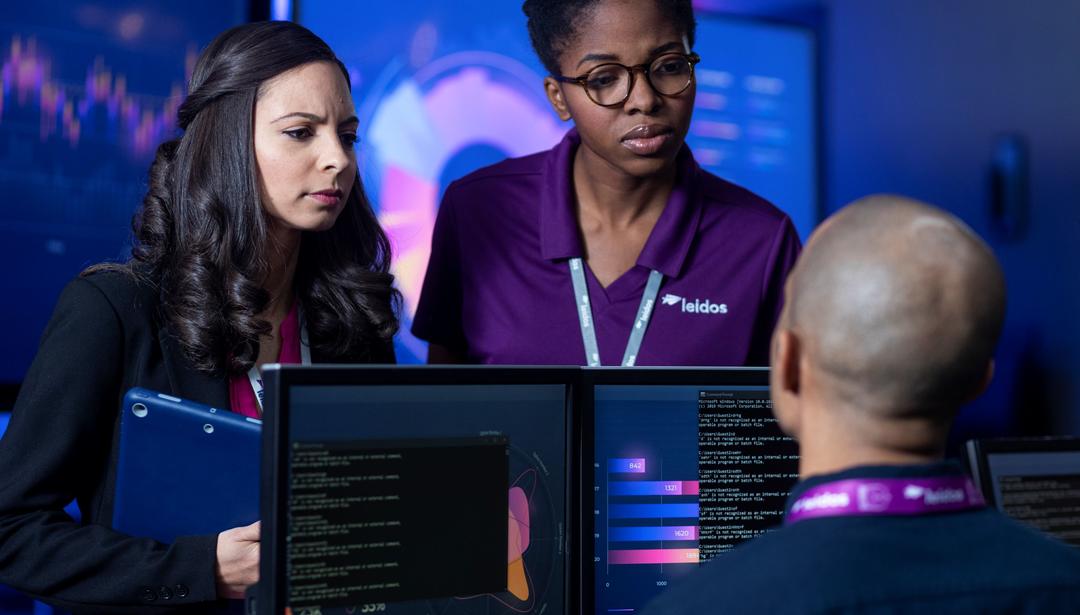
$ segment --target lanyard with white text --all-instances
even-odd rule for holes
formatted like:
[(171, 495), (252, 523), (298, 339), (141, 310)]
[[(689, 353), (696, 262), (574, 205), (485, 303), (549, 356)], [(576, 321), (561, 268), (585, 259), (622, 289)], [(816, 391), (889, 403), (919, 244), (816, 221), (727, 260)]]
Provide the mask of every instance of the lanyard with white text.
[[(303, 311), (298, 305), (298, 318), (300, 342), (301, 365), (312, 365), (310, 347)], [(265, 390), (263, 381), (258, 366), (253, 366), (248, 373), (249, 381), (252, 387), (257, 405), (261, 411), (263, 407)]]
[[(582, 337), (585, 349), (587, 365), (591, 367), (599, 367), (601, 363), (582, 259), (573, 257), (569, 262)], [(627, 367), (634, 366), (642, 343), (643, 337), (648, 326), (663, 277), (661, 272), (653, 270), (649, 276), (622, 360), (622, 366)]]
[(967, 476), (939, 476), (926, 478), (850, 479), (826, 483), (807, 490), (792, 505), (785, 519), (788, 524), (811, 518), (837, 516), (896, 515), (905, 516), (958, 511), (984, 507), (985, 502), (972, 481)]

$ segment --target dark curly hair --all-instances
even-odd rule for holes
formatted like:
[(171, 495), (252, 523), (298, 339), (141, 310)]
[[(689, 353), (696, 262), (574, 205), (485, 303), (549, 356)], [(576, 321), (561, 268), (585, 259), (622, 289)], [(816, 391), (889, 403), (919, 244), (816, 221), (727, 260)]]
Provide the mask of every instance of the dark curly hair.
[[(579, 26), (582, 16), (600, 4), (601, 0), (525, 0), (522, 9), (528, 19), (528, 30), (533, 47), (547, 71), (554, 76), (560, 74), (559, 61), (561, 55), (576, 37), (580, 35)], [(693, 48), (696, 24), (691, 0), (656, 0), (657, 5), (663, 15), (667, 16), (687, 37), (689, 45)]]
[[(203, 372), (238, 374), (251, 369), (259, 353), (259, 336), (271, 334), (271, 324), (259, 317), (271, 299), (261, 284), (268, 274), (269, 218), (262, 205), (253, 142), (253, 112), (262, 84), (284, 72), (307, 63), (325, 61), (338, 66), (349, 82), (347, 70), (326, 43), (301, 25), (281, 21), (245, 24), (223, 32), (203, 51), (195, 65), (186, 99), (177, 111), (182, 137), (161, 144), (149, 172), (149, 190), (133, 222), (134, 238), (132, 260), (121, 267), (158, 286), (164, 318), (192, 364)], [(358, 175), (336, 224), (326, 232), (303, 232), (293, 288), (304, 309), (312, 349), (330, 359), (383, 357), (399, 324), (394, 311), (400, 300), (389, 273), (390, 245), (368, 201)]]

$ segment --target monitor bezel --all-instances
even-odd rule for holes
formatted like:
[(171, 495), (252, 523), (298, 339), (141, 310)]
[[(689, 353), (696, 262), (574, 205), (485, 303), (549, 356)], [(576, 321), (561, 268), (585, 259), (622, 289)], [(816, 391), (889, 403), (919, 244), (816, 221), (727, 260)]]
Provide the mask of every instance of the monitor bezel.
[(987, 505), (1000, 511), (1000, 506), (995, 496), (994, 479), (989, 467), (989, 456), (997, 454), (1080, 452), (1080, 437), (1060, 436), (1040, 437), (999, 438), (971, 440), (965, 453), (970, 457), (973, 453), (974, 459), (968, 459), (968, 465)]
[(574, 482), (581, 486), (579, 516), (574, 525), (578, 532), (572, 541), (581, 548), (577, 557), (580, 601), (575, 612), (592, 613), (596, 610), (594, 552), (592, 536), (595, 531), (591, 485), (594, 481), (592, 468), (595, 461), (595, 387), (615, 385), (674, 386), (700, 385), (705, 386), (758, 386), (769, 388), (769, 367), (600, 367), (596, 368), (582, 368), (578, 400), (578, 417), (581, 424), (579, 431), (581, 438), (578, 444), (579, 458), (575, 466), (579, 473)]
[(564, 547), (564, 611), (579, 601), (574, 556), (581, 550), (574, 541), (576, 512), (580, 507), (577, 496), (581, 488), (573, 479), (580, 474), (573, 465), (576, 457), (574, 444), (579, 441), (576, 397), (579, 378), (578, 369), (571, 367), (438, 366), (422, 365), (325, 365), (307, 366), (274, 364), (262, 368), (266, 390), (266, 405), (263, 418), (260, 516), (262, 520), (260, 542), (260, 582), (256, 594), (256, 612), (282, 614), (287, 603), (285, 518), (286, 520), (289, 417), (289, 391), (295, 386), (342, 385), (372, 386), (383, 385), (524, 385), (553, 384), (566, 386), (565, 441), (567, 475), (565, 499), (566, 543)]

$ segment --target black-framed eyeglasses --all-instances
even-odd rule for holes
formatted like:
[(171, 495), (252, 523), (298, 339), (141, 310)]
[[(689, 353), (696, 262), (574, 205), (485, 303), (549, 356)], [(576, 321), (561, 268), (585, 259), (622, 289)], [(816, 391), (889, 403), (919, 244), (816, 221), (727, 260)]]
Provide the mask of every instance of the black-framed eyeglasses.
[(623, 104), (629, 97), (633, 89), (636, 71), (641, 70), (647, 82), (657, 94), (665, 96), (675, 96), (686, 90), (694, 80), (694, 66), (701, 61), (697, 53), (666, 53), (656, 58), (647, 64), (628, 66), (617, 63), (607, 63), (596, 66), (584, 74), (577, 77), (553, 76), (558, 82), (573, 83), (582, 86), (591, 101), (600, 106), (613, 107)]

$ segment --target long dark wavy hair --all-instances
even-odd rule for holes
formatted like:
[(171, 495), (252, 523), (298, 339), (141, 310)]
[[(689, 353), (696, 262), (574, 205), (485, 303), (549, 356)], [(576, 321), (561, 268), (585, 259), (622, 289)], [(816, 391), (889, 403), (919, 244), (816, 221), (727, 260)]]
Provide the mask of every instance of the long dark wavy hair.
[[(257, 316), (268, 306), (270, 295), (261, 285), (269, 270), (270, 220), (262, 205), (253, 141), (253, 113), (262, 85), (283, 72), (312, 62), (327, 61), (339, 67), (349, 82), (347, 70), (326, 43), (310, 31), (292, 22), (260, 22), (235, 27), (217, 36), (199, 57), (192, 74), (188, 95), (177, 112), (181, 138), (160, 144), (149, 174), (149, 189), (133, 222), (134, 238), (132, 260), (123, 267), (158, 286), (164, 318), (192, 364), (203, 372), (238, 374), (250, 369), (259, 354), (259, 336), (271, 334), (271, 324)], [(312, 349), (326, 359), (383, 360), (399, 324), (394, 311), (400, 300), (389, 273), (390, 245), (375, 216), (358, 175), (333, 229), (302, 234), (294, 287), (304, 311)]]

